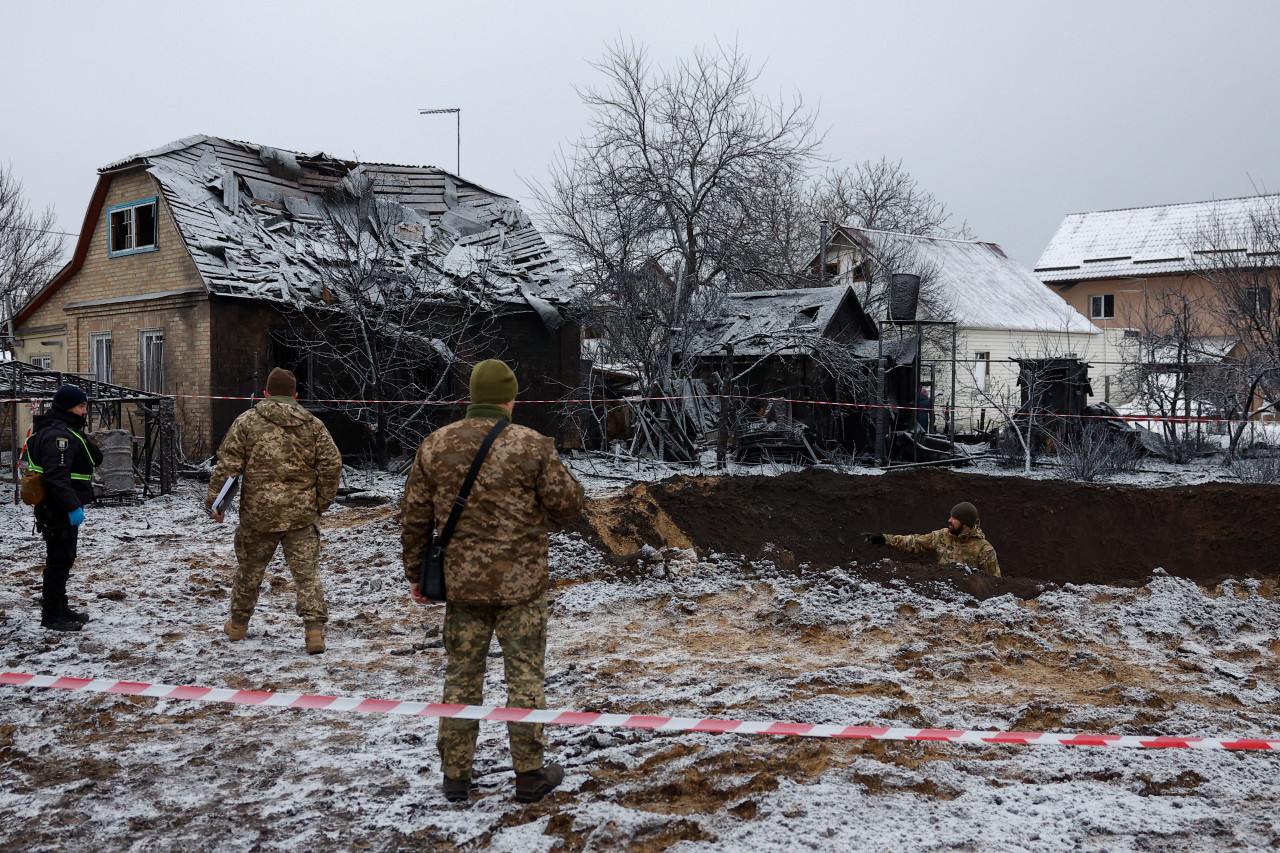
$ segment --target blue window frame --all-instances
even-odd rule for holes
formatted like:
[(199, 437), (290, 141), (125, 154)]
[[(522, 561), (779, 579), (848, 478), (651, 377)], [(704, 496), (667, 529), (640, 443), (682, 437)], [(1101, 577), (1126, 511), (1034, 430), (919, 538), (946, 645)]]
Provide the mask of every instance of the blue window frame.
[(157, 250), (158, 214), (157, 196), (108, 208), (108, 257), (115, 257)]

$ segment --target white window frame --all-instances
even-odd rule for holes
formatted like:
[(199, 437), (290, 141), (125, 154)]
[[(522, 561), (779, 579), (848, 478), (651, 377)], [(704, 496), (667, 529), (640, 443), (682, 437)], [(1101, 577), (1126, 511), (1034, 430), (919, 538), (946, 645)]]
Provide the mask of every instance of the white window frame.
[(45, 370), (52, 370), (52, 355), (35, 355), (30, 358), (30, 363), (36, 367)]
[[(165, 377), (164, 346), (164, 332), (162, 327), (139, 329), (139, 389), (151, 393), (164, 394)], [(155, 362), (158, 354), (158, 363)]]
[(990, 375), (991, 355), (991, 351), (975, 351), (975, 360), (974, 379), (977, 390), (981, 392), (986, 390), (985, 386)]
[(102, 332), (90, 332), (89, 340), (90, 371), (97, 382), (112, 383), (112, 334), (109, 330)]
[[(1090, 302), (1090, 319), (1114, 319), (1114, 295), (1110, 294), (1098, 294), (1089, 296)], [(1111, 300), (1111, 309), (1109, 313), (1107, 311), (1107, 299)]]
[[(144, 252), (156, 251), (158, 247), (158, 201), (157, 196), (107, 208), (107, 227), (108, 255), (112, 258)], [(138, 209), (151, 206), (153, 226), (152, 242), (144, 245), (137, 245), (137, 231), (136, 222)], [(117, 246), (115, 238), (115, 224), (118, 219), (129, 227), (123, 241), (125, 245)]]

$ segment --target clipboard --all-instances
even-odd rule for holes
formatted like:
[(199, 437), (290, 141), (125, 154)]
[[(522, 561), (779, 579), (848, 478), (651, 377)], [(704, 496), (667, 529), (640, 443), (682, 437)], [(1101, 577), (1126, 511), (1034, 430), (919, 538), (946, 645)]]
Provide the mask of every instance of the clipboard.
[(239, 490), (240, 481), (240, 477), (229, 477), (225, 482), (218, 494), (213, 504), (211, 511), (213, 514), (224, 515)]

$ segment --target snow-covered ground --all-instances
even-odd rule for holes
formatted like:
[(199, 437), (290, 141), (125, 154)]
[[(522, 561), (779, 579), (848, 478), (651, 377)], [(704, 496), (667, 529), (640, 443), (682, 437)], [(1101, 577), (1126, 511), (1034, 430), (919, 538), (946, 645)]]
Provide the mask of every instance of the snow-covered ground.
[[(466, 806), (443, 801), (431, 720), (219, 705), (0, 687), (0, 848), (7, 850), (779, 850), (1260, 850), (1280, 847), (1280, 757), (1275, 754), (883, 743), (551, 727), (549, 756), (568, 768), (562, 789), (535, 806), (515, 804), (504, 726), (483, 723), (476, 770), (479, 791)], [(857, 565), (783, 572), (767, 561), (679, 552), (621, 566), (577, 534), (555, 534), (548, 658), (548, 706), (599, 711), (906, 726), (1274, 737), (1280, 729), (1280, 613), (1273, 580), (1242, 581), (1211, 589), (1158, 574), (1143, 588), (1065, 586), (1024, 602), (1007, 595), (980, 602), (950, 587), (868, 582)], [(0, 506), (0, 667), (11, 671), (398, 699), (438, 700), (442, 684), (441, 612), (408, 601), (398, 560), (397, 483), (374, 477), (364, 487), (393, 499), (383, 506), (337, 508), (325, 518), (322, 564), (331, 612), (328, 653), (307, 657), (287, 571), (276, 561), (246, 642), (231, 645), (222, 634), (232, 565), (231, 525), (214, 525), (202, 512), (203, 487), (192, 484), (140, 507), (91, 509), (70, 591), (95, 617), (82, 634), (56, 635), (37, 626), (42, 545), (22, 507)], [(596, 494), (690, 470), (610, 465), (597, 458), (574, 463)], [(502, 702), (501, 669), (495, 644), (486, 698)]]

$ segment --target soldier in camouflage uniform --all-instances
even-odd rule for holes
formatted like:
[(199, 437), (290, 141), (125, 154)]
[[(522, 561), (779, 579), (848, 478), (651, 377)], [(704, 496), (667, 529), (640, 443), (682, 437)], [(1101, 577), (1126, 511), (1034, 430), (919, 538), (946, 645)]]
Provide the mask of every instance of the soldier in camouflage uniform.
[[(560, 461), (552, 440), (527, 427), (510, 425), (498, 436), (481, 468), (445, 553), (446, 608), (443, 633), (447, 658), (443, 703), (481, 705), (489, 641), (495, 632), (503, 652), (509, 707), (545, 709), (544, 690), (548, 571), (548, 522), (576, 515), (582, 507), (583, 489)], [(503, 361), (490, 360), (476, 364), (471, 376), (471, 401), (465, 419), (435, 431), (421, 444), (408, 478), (402, 508), (402, 546), (405, 571), (414, 601), (427, 603), (418, 586), (422, 557), (436, 527), (443, 527), (481, 443), (500, 418), (509, 422), (518, 388), (515, 375)], [(516, 780), (516, 799), (525, 803), (541, 799), (562, 781), (563, 771), (557, 764), (542, 764), (546, 742), (542, 725), (508, 723), (508, 732)], [(479, 723), (473, 720), (441, 719), (437, 743), (442, 759), (444, 795), (451, 801), (467, 800)]]
[(968, 502), (963, 502), (952, 508), (947, 527), (927, 534), (913, 535), (888, 535), (876, 533), (862, 533), (868, 544), (884, 545), (913, 554), (936, 554), (939, 564), (961, 563), (972, 566), (991, 576), (1001, 577), (995, 549), (986, 538), (980, 526), (980, 520), (975, 506)]
[(342, 458), (326, 427), (296, 401), (296, 380), (291, 372), (277, 368), (272, 370), (266, 385), (267, 398), (236, 419), (218, 451), (218, 464), (209, 486), (205, 506), (219, 523), (224, 517), (211, 511), (216, 497), (227, 478), (242, 476), (240, 521), (234, 538), (238, 566), (233, 581), (230, 618), (223, 629), (233, 642), (243, 639), (256, 606), (264, 571), (280, 545), (297, 590), (296, 612), (304, 619), (305, 647), (310, 655), (325, 651), (324, 628), (328, 616), (318, 565), (321, 547), (318, 519), (334, 500), (340, 481)]

